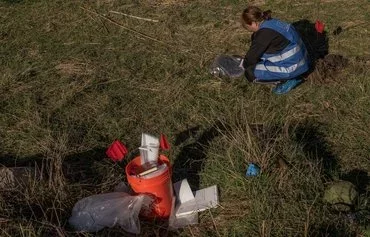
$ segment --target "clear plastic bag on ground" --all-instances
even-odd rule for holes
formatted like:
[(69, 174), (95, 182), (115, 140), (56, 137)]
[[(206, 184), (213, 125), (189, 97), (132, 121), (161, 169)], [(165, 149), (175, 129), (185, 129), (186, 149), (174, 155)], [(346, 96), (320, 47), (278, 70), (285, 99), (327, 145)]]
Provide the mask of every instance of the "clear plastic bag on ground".
[(243, 69), (242, 64), (243, 58), (239, 56), (233, 55), (235, 56), (225, 55), (219, 55), (213, 62), (210, 68), (210, 73), (215, 76), (224, 77), (228, 77), (233, 78), (242, 76), (244, 72), (244, 67)]
[(95, 232), (107, 227), (111, 227), (118, 225), (128, 232), (136, 234), (140, 234), (140, 227), (139, 214), (143, 206), (150, 206), (152, 200), (149, 196), (143, 195), (133, 196), (123, 192), (114, 192), (112, 193), (100, 194), (87, 197), (78, 201), (75, 205), (72, 211), (72, 215), (69, 220), (69, 223), (78, 231)]
[(181, 228), (183, 228), (190, 225), (194, 225), (198, 224), (198, 214), (197, 212), (185, 215), (181, 217), (176, 217), (175, 205), (176, 203), (176, 198), (174, 195), (172, 205), (171, 214), (169, 218), (169, 230), (175, 230)]

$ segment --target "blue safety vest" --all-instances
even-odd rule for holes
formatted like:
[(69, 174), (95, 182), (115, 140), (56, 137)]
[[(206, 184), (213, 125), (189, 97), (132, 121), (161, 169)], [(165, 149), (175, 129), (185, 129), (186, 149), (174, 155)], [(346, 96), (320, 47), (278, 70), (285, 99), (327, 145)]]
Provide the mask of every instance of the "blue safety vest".
[(268, 54), (266, 53), (262, 55), (261, 60), (256, 66), (254, 72), (257, 81), (262, 81), (281, 80), (292, 79), (297, 77), (308, 71), (309, 67), (309, 62), (307, 50), (303, 42), (293, 26), (289, 24), (276, 19), (271, 19), (261, 23), (260, 29), (267, 28), (277, 31), (290, 41), (289, 45), (284, 48), (281, 52), (272, 54)]

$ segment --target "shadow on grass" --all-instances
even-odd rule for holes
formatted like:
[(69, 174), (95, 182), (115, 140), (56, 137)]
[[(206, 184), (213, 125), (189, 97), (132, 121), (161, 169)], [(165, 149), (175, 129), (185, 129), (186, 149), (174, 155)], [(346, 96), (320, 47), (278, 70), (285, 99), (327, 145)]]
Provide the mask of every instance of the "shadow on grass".
[(59, 217), (58, 215), (67, 214), (61, 209), (56, 210), (52, 208), (55, 203), (55, 194), (52, 189), (47, 189), (47, 181), (40, 184), (41, 179), (49, 180), (49, 173), (44, 171), (48, 169), (48, 164), (41, 154), (27, 157), (19, 157), (9, 154), (1, 154), (0, 159), (0, 167), (9, 167), (7, 168), (21, 167), (30, 168), (30, 170), (35, 170), (35, 177), (41, 177), (34, 179), (38, 182), (29, 182), (23, 181), (17, 184), (16, 188), (10, 187), (1, 190), (3, 199), (0, 215), (4, 215), (15, 221), (30, 220), (41, 220), (46, 218), (54, 223), (58, 223)]
[[(219, 123), (214, 125), (207, 129), (201, 132), (199, 127), (194, 127), (180, 133), (176, 137), (176, 144), (177, 146), (191, 137), (197, 137), (194, 142), (183, 146), (173, 165), (174, 175), (174, 181), (176, 181), (187, 178), (192, 188), (199, 189), (200, 179), (199, 175), (202, 171), (206, 157), (207, 148), (214, 139), (223, 131), (227, 129), (224, 124)], [(321, 125), (307, 122), (295, 128), (293, 142), (297, 143), (303, 150), (305, 157), (310, 160), (318, 163), (322, 170), (322, 177), (326, 180), (332, 180), (334, 175), (338, 172), (340, 168), (336, 157), (331, 150), (329, 144), (325, 138), (325, 134), (321, 131), (323, 127)], [(254, 124), (249, 126), (253, 134), (258, 138), (259, 144), (262, 150), (268, 148), (270, 143), (276, 142), (275, 139), (278, 134), (282, 129), (277, 126), (267, 127), (261, 124)], [(197, 131), (200, 135), (196, 136)]]
[(43, 166), (44, 162), (43, 156), (40, 154), (35, 155), (27, 157), (20, 157), (20, 158), (12, 154), (1, 154), (0, 157), (0, 168), (1, 166), (8, 167), (29, 167), (33, 168), (35, 167), (39, 167), (39, 168)]
[[(102, 169), (104, 165), (110, 162), (106, 158), (105, 152), (106, 148), (98, 147), (85, 152), (78, 153), (66, 156), (62, 160), (62, 169), (64, 177), (69, 184), (79, 184), (86, 185), (88, 184), (93, 185), (99, 183), (104, 175), (105, 175)], [(17, 158), (15, 155), (4, 154), (0, 156), (0, 165), (7, 167), (25, 167), (36, 168), (41, 169), (43, 177), (48, 179), (48, 174), (49, 166), (52, 161), (53, 160), (45, 158), (42, 154), (26, 157)], [(126, 162), (121, 163), (117, 164), (122, 167), (122, 173), (124, 173), (124, 167), (126, 164)], [(111, 165), (106, 165), (107, 167), (111, 167)]]
[(317, 237), (315, 236), (332, 237), (330, 236), (337, 237), (353, 237), (357, 236), (356, 233), (348, 231), (348, 227), (344, 226), (339, 223), (337, 225), (333, 225), (333, 224), (326, 225), (324, 224), (310, 229), (308, 236)]
[[(225, 126), (220, 121), (209, 128), (203, 131), (202, 132), (195, 141), (182, 147), (182, 148), (175, 160), (173, 167), (173, 178), (174, 182), (181, 180), (186, 178), (193, 190), (199, 189), (200, 183), (200, 179), (199, 175), (203, 169), (205, 160), (207, 155), (207, 147), (209, 146), (213, 139), (220, 135), (220, 131), (225, 130)], [(180, 133), (176, 136), (175, 143), (178, 145), (196, 134), (200, 130), (200, 126), (196, 126)]]
[(317, 32), (315, 27), (315, 23), (310, 22), (309, 20), (304, 19), (293, 23), (292, 24), (298, 32), (300, 35), (307, 49), (311, 63), (311, 69), (309, 73), (313, 71), (315, 66), (318, 59), (323, 58), (328, 54), (329, 50), (329, 45), (328, 40), (327, 33), (325, 30), (322, 34)]
[(333, 173), (337, 173), (340, 168), (336, 157), (331, 150), (329, 144), (325, 138), (325, 134), (320, 130), (322, 130), (322, 126), (308, 122), (302, 124), (295, 129), (295, 142), (301, 146), (306, 157), (311, 160), (316, 161), (321, 165), (324, 180), (333, 180)]
[(343, 180), (348, 181), (354, 184), (357, 188), (360, 194), (362, 194), (366, 193), (368, 185), (369, 185), (370, 181), (370, 177), (368, 176), (368, 172), (365, 170), (357, 169), (356, 169), (349, 171), (349, 172), (342, 175), (341, 176), (340, 178)]
[(175, 140), (174, 145), (178, 146), (185, 142), (186, 140), (196, 135), (201, 129), (201, 127), (199, 126), (195, 126), (177, 134)]
[(94, 169), (94, 164), (97, 162), (102, 162), (105, 157), (105, 148), (96, 148), (85, 152), (77, 153), (72, 155), (66, 156), (63, 162), (63, 172), (68, 182), (75, 183), (88, 183), (93, 184), (95, 179), (99, 178), (97, 173)]
[[(5, 202), (1, 203), (5, 208), (0, 211), (0, 215), (6, 215), (14, 220), (22, 219), (23, 220), (47, 220), (48, 223), (59, 225), (61, 220), (67, 219), (70, 214), (70, 210), (61, 205), (64, 208), (57, 208), (55, 202), (65, 201), (63, 194), (72, 195), (74, 192), (77, 196), (82, 190), (95, 192), (111, 188), (110, 186), (115, 185), (115, 179), (110, 183), (101, 182), (106, 179), (107, 174), (117, 178), (117, 182), (123, 177), (124, 171), (122, 170), (122, 176), (117, 174), (115, 167), (109, 164), (109, 160), (105, 159), (105, 148), (97, 148), (86, 152), (78, 153), (64, 157), (60, 168), (63, 172), (63, 177), (54, 177), (51, 171), (55, 171), (55, 166), (53, 169), (52, 159), (48, 159), (40, 155), (18, 158), (14, 155), (1, 154), (0, 159), (0, 166), (11, 167), (28, 167), (32, 169), (37, 167), (40, 171), (42, 175), (36, 184), (24, 187), (20, 186), (17, 190), (9, 189), (2, 192)], [(65, 181), (69, 189), (60, 189), (56, 192), (50, 185), (49, 179), (60, 178)], [(62, 197), (57, 197), (60, 191), (63, 191)], [(69, 200), (77, 197), (68, 197)], [(27, 198), (27, 202), (23, 201)]]
[(0, 0), (0, 2), (3, 2), (11, 4), (21, 3), (24, 1), (22, 0)]

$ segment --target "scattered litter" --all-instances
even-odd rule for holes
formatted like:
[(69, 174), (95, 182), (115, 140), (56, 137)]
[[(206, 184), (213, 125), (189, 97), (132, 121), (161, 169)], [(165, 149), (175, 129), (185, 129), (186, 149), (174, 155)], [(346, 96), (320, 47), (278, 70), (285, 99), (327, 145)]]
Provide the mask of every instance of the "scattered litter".
[[(215, 185), (199, 190), (190, 194), (189, 189), (188, 182), (183, 180), (174, 185), (175, 192), (178, 196), (178, 204), (175, 208), (176, 217), (178, 217), (203, 211), (217, 206), (219, 202), (218, 199), (218, 193), (217, 186)], [(181, 202), (182, 199), (185, 202)], [(193, 194), (193, 199), (192, 197)]]
[(139, 147), (141, 160), (141, 164), (153, 162), (155, 162), (158, 160), (159, 150), (160, 143), (158, 138), (148, 134), (144, 133), (142, 134), (141, 147)]
[(168, 150), (170, 149), (170, 145), (168, 141), (166, 136), (163, 134), (161, 134), (160, 137), (160, 148), (163, 150)]
[(159, 139), (156, 137), (152, 135), (144, 133), (142, 133), (141, 144), (142, 147), (151, 146), (159, 147)]
[(260, 167), (253, 163), (249, 163), (249, 165), (246, 172), (246, 176), (249, 177), (254, 176), (258, 176), (260, 173)]
[(354, 205), (358, 197), (358, 192), (356, 189), (355, 184), (354, 186), (351, 182), (345, 181), (336, 181), (328, 186), (325, 191), (323, 199), (326, 203), (333, 205), (333, 208), (337, 209), (339, 211), (348, 211), (352, 208), (349, 208)]
[[(125, 231), (136, 234), (140, 234), (140, 225), (139, 214), (146, 219), (162, 219), (168, 221), (170, 230), (181, 228), (189, 225), (198, 224), (198, 212), (216, 207), (219, 203), (217, 186), (216, 185), (193, 192), (187, 180), (182, 180), (173, 185), (171, 180), (172, 172), (170, 161), (167, 157), (159, 153), (160, 150), (165, 150), (170, 148), (167, 138), (162, 134), (160, 138), (144, 133), (141, 138), (140, 155), (131, 160), (125, 167), (126, 174), (129, 186), (122, 182), (117, 185), (113, 193), (100, 194), (87, 197), (78, 201), (73, 208), (69, 222), (77, 231), (96, 232), (106, 227), (121, 226)], [(119, 161), (123, 159), (128, 151), (121, 141), (115, 140), (105, 153), (114, 161)], [(174, 197), (174, 188), (176, 195)]]
[(135, 171), (136, 176), (139, 177), (144, 177), (149, 174), (150, 174), (158, 170), (158, 166), (157, 162), (149, 162), (145, 163), (140, 166), (139, 165)]
[(188, 182), (186, 178), (182, 180), (177, 182), (173, 185), (175, 190), (176, 198), (173, 202), (171, 215), (169, 219), (169, 229), (171, 230), (185, 227), (185, 226), (198, 224), (198, 212), (217, 207), (219, 203), (217, 186), (216, 185), (203, 189), (193, 192), (192, 191)]
[(128, 152), (127, 148), (125, 146), (121, 141), (117, 140), (115, 140), (109, 147), (106, 152), (106, 155), (112, 160), (116, 162), (117, 161), (121, 161), (125, 157)]
[(154, 167), (149, 170), (145, 171), (142, 173), (137, 176), (140, 177), (144, 179), (148, 179), (159, 176), (165, 172), (166, 172), (168, 166), (164, 163), (165, 164), (158, 165)]
[(189, 201), (181, 204), (176, 208), (176, 217), (180, 217), (185, 215), (194, 213), (204, 211), (208, 209), (216, 207), (218, 204), (218, 195), (217, 186), (215, 185), (210, 187), (196, 191), (195, 194), (194, 200)]
[[(141, 160), (141, 156), (137, 157), (130, 161), (126, 167), (126, 173), (127, 179), (130, 185), (134, 192), (140, 194), (142, 193), (151, 195), (155, 200), (152, 206), (152, 210), (150, 213), (146, 213), (146, 218), (167, 218), (170, 216), (171, 210), (173, 191), (171, 177), (170, 164), (168, 158), (163, 155), (160, 155), (158, 161), (158, 168), (155, 172), (146, 174), (140, 178), (138, 171), (142, 169)], [(152, 174), (156, 173), (156, 175)]]
[(188, 179), (184, 179), (180, 181), (179, 181), (174, 184), (174, 188), (177, 199), (180, 204), (184, 203), (188, 201), (194, 200), (194, 195), (187, 180)]
[(242, 76), (244, 73), (244, 67), (243, 69), (242, 64), (243, 60), (242, 57), (238, 56), (220, 55), (215, 59), (210, 68), (210, 73), (215, 76), (221, 77), (225, 77), (234, 78)]
[(118, 225), (128, 232), (136, 234), (140, 234), (140, 227), (139, 214), (143, 205), (152, 201), (149, 196), (143, 195), (133, 196), (123, 192), (112, 192), (114, 193), (98, 194), (82, 199), (76, 203), (72, 211), (72, 215), (69, 220), (69, 223), (78, 231), (95, 232), (107, 227), (113, 227)]
[(174, 196), (173, 199), (171, 211), (171, 215), (169, 219), (169, 230), (174, 230), (185, 227), (185, 226), (198, 224), (198, 214), (197, 212), (186, 215), (184, 215), (180, 217), (176, 217), (175, 210), (176, 203), (176, 199)]

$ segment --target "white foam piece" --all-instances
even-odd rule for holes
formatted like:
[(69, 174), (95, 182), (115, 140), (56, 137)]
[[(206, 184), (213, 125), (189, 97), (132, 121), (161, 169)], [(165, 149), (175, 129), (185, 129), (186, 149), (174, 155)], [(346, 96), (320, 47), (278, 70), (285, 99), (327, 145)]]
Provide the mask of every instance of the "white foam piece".
[(185, 227), (185, 226), (198, 224), (198, 213), (194, 213), (186, 215), (184, 215), (180, 217), (176, 217), (175, 212), (175, 203), (176, 198), (174, 197), (173, 197), (171, 210), (171, 214), (169, 218), (169, 229), (172, 230), (176, 230), (176, 229)]
[(150, 146), (155, 147), (159, 147), (159, 139), (156, 137), (152, 135), (146, 133), (142, 133), (141, 146), (143, 147)]
[(141, 146), (142, 147), (139, 147), (141, 159), (141, 164), (142, 164), (150, 162), (156, 162), (158, 161), (159, 153), (159, 139), (156, 137), (152, 135), (144, 133), (142, 133)]
[(212, 208), (216, 207), (219, 203), (217, 186), (213, 185), (204, 189), (199, 190), (195, 192), (194, 199), (187, 202), (182, 203), (177, 206), (176, 211), (176, 217), (180, 217), (186, 215), (203, 211)]
[(178, 203), (184, 203), (194, 199), (194, 195), (186, 178), (182, 180), (177, 182), (173, 184)]
[(159, 147), (143, 146), (141, 147), (139, 147), (141, 160), (141, 164), (152, 162), (158, 162), (159, 154)]

